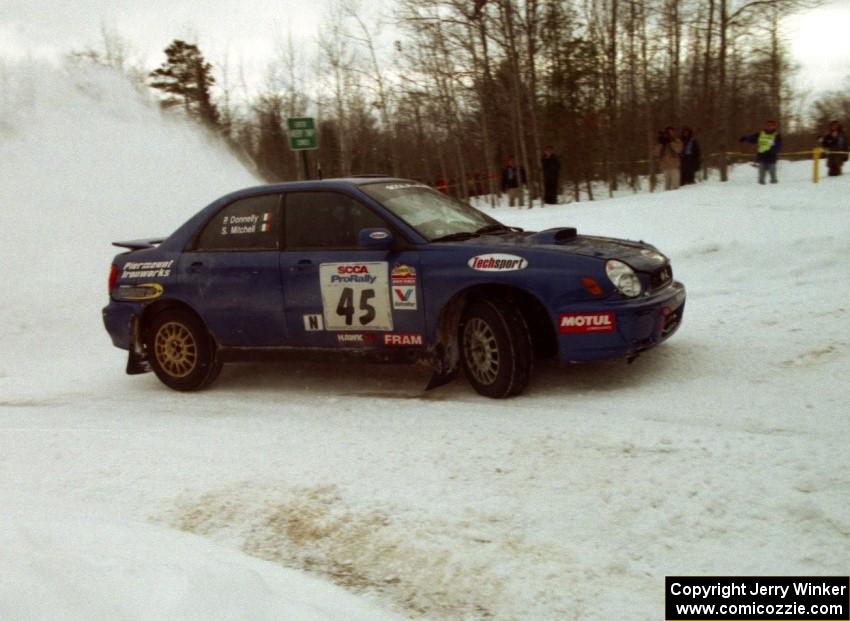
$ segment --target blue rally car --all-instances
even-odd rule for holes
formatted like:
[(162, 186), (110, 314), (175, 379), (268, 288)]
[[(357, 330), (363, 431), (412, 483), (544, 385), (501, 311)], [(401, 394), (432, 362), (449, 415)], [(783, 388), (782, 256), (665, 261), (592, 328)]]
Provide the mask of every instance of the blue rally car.
[(496, 399), (518, 394), (527, 387), (535, 359), (558, 356), (563, 363), (633, 357), (667, 339), (681, 323), (685, 299), (684, 285), (674, 281), (668, 258), (646, 243), (579, 235), (570, 227), (529, 233), (503, 224), (418, 182), (391, 178), (365, 177), (268, 185), (233, 192), (206, 207), (167, 238), (114, 243), (128, 250), (114, 258), (109, 279), (110, 302), (103, 310), (104, 323), (116, 347), (129, 350), (128, 374), (153, 370), (163, 383), (177, 390), (198, 390), (214, 380), (226, 360), (289, 350), (365, 354), (371, 357), (424, 362), (434, 370), (429, 388), (447, 382), (461, 369), (477, 392)]

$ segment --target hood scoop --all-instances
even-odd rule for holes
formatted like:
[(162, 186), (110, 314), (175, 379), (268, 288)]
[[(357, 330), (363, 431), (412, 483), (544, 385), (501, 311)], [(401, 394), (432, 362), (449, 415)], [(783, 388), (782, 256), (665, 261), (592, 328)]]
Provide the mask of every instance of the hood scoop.
[(530, 237), (530, 241), (536, 244), (564, 244), (575, 240), (577, 236), (577, 232), (575, 228), (571, 227), (561, 227), (548, 229), (534, 234)]

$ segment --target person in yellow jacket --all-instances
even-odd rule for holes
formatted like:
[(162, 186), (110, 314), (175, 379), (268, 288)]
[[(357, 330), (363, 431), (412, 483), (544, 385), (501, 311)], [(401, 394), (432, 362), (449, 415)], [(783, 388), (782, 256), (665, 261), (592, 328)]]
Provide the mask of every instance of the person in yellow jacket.
[(757, 148), (756, 159), (758, 166), (758, 184), (765, 184), (766, 175), (770, 174), (770, 182), (773, 184), (777, 183), (776, 166), (778, 155), (782, 145), (782, 139), (777, 130), (777, 123), (772, 120), (767, 120), (763, 129), (759, 132), (742, 136), (738, 141), (744, 143), (755, 144)]
[(673, 127), (668, 127), (663, 131), (659, 133), (656, 148), (656, 156), (659, 161), (662, 172), (664, 176), (664, 184), (665, 190), (671, 190), (679, 188), (681, 181), (681, 175), (680, 171), (681, 161), (681, 155), (683, 146), (681, 141), (676, 135)]

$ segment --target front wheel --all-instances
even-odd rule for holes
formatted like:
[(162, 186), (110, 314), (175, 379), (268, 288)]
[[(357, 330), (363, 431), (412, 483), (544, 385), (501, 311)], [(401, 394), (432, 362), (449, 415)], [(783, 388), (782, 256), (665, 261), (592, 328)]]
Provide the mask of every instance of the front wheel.
[(213, 381), (219, 374), (222, 364), (216, 352), (215, 343), (200, 320), (194, 314), (182, 309), (164, 310), (156, 315), (151, 322), (146, 333), (145, 343), (149, 360), (156, 375), (164, 384), (176, 390), (185, 391), (199, 390)]
[(513, 306), (505, 302), (493, 300), (481, 300), (471, 303), (464, 313), (459, 329), (459, 338), (461, 346), (461, 360), (466, 377), (477, 392), (490, 398), (503, 398), (519, 394), (527, 387), (533, 366), (533, 349), (528, 327), (521, 313)]

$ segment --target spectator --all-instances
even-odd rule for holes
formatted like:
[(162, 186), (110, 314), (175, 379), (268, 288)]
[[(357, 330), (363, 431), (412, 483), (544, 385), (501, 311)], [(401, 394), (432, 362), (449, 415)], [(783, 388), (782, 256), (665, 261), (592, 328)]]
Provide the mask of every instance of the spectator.
[(554, 154), (553, 147), (550, 145), (545, 146), (541, 160), (544, 184), (544, 204), (558, 204), (559, 183), (560, 161), (558, 156)]
[(448, 194), (448, 184), (446, 180), (443, 175), (440, 175), (436, 182), (436, 187), (438, 191), (444, 194)]
[(516, 166), (512, 157), (509, 157), (502, 172), (501, 191), (507, 193), (510, 207), (516, 206), (521, 207), (522, 199), (522, 193), (521, 186), (526, 183), (526, 173), (524, 169)]
[(680, 158), (682, 150), (682, 143), (675, 135), (675, 131), (673, 127), (668, 127), (659, 133), (658, 138), (658, 144), (656, 148), (656, 155), (659, 161), (664, 177), (665, 190), (671, 190), (678, 189), (681, 181), (680, 174)]
[(846, 137), (841, 124), (837, 121), (831, 121), (828, 132), (823, 136), (819, 138), (819, 142), (828, 152), (827, 160), (828, 172), (828, 176), (837, 176), (842, 174), (843, 163), (848, 159), (847, 151), (848, 147)]
[(696, 174), (701, 165), (701, 150), (698, 141), (694, 138), (693, 133), (690, 127), (686, 126), (681, 129), (680, 139), (682, 143), (681, 164), (681, 185), (686, 185), (695, 183)]
[(782, 143), (781, 136), (778, 132), (776, 122), (772, 120), (766, 121), (764, 129), (759, 132), (746, 135), (740, 138), (738, 142), (753, 144), (757, 145), (756, 161), (758, 164), (758, 180), (759, 184), (765, 184), (766, 173), (770, 174), (771, 183), (777, 183), (776, 168), (776, 164), (778, 156)]

